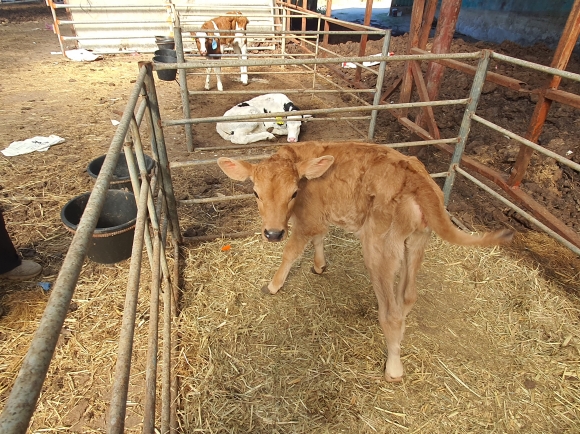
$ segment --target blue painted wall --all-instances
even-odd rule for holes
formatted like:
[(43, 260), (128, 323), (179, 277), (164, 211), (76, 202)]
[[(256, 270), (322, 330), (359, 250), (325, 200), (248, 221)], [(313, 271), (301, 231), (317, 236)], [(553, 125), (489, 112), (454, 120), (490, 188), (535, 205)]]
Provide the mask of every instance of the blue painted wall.
[(538, 13), (545, 13), (552, 15), (568, 14), (572, 7), (574, 0), (462, 0), (462, 9), (467, 8), (485, 10), (491, 10), (507, 12)]

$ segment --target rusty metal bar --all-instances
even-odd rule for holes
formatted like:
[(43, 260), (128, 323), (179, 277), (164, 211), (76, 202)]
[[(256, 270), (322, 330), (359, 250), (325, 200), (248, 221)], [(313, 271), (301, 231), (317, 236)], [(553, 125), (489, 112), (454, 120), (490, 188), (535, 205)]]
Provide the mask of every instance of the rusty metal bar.
[[(486, 81), (490, 82), (518, 91), (520, 90), (524, 82), (510, 77), (503, 76), (503, 75), (488, 71), (486, 77)], [(474, 66), (465, 64), (461, 62), (450, 59), (432, 60), (444, 66), (457, 70), (470, 75), (475, 75), (477, 68)], [(413, 48), (410, 53), (417, 54), (426, 54), (430, 52), (417, 48)]]
[[(365, 16), (363, 21), (365, 26), (369, 26), (371, 20), (373, 0), (366, 0)], [(366, 52), (366, 48), (368, 37), (365, 33), (361, 37), (359, 45), (359, 56), (364, 56)], [(357, 65), (355, 72), (355, 77), (354, 82), (360, 82), (361, 74), (361, 67)], [(383, 53), (383, 55), (388, 55), (388, 50), (387, 53)]]
[[(420, 29), (423, 18), (424, 7), (425, 5), (425, 0), (418, 0), (413, 2), (409, 36), (406, 54), (410, 54), (412, 48), (418, 45), (420, 37)], [(410, 101), (413, 87), (413, 80), (410, 63), (408, 60), (405, 64), (403, 79), (400, 90), (399, 103), (406, 103)], [(408, 109), (405, 109), (400, 111), (397, 117), (407, 117), (408, 113)]]
[(434, 137), (430, 135), (430, 133), (419, 126), (408, 118), (406, 117), (400, 117), (402, 118), (398, 118), (399, 123), (407, 128), (411, 131), (416, 134), (420, 137), (422, 137), (428, 140), (434, 140)]
[(437, 8), (438, 0), (428, 0), (423, 16), (422, 20), (421, 27), (418, 44), (417, 46), (424, 50), (427, 44), (430, 32), (435, 14)]
[(123, 313), (117, 358), (113, 380), (112, 390), (107, 421), (107, 434), (123, 434), (126, 411), (126, 407), (129, 383), (133, 342), (139, 287), (144, 237), (144, 233), (146, 229), (148, 212), (147, 207), (147, 201), (150, 193), (148, 181), (145, 177), (139, 198), (137, 218), (128, 279), (126, 298)]
[[(427, 102), (431, 100), (425, 80), (424, 82), (420, 65), (418, 61), (410, 61), (411, 68), (419, 96), (420, 100), (424, 102)], [(427, 118), (426, 122), (431, 136), (437, 139), (440, 138), (440, 134), (434, 115), (433, 108), (430, 106), (426, 106), (421, 109), (420, 113), (415, 122), (419, 126), (423, 126), (420, 120), (424, 118), (420, 115), (426, 112)]]
[[(574, 4), (570, 13), (552, 61), (550, 66), (559, 70), (564, 70), (566, 67), (580, 35), (580, 0), (575, 0)], [(545, 98), (541, 93), (531, 119), (526, 136), (530, 141), (537, 143), (549, 111), (551, 106), (552, 100)], [(533, 150), (526, 146), (521, 146), (510, 176), (508, 183), (515, 187), (519, 186), (523, 179), (531, 158)], [(561, 80), (562, 74), (558, 74), (553, 76), (544, 88), (548, 89), (557, 89)]]
[(559, 102), (580, 109), (580, 96), (575, 94), (560, 90), (552, 89), (546, 89), (544, 93), (544, 97), (553, 101)]
[[(455, 30), (456, 24), (461, 6), (461, 0), (442, 0), (438, 22), (431, 52), (438, 54), (450, 52), (449, 51)], [(434, 100), (438, 97), (442, 79), (445, 69), (444, 65), (434, 62), (429, 62), (425, 78), (427, 95), (427, 100)], [(418, 126), (424, 127), (425, 121), (425, 112), (421, 111), (415, 120)], [(434, 129), (437, 131), (436, 124)], [(426, 114), (431, 115), (427, 112)]]
[[(43, 314), (22, 365), (0, 417), (0, 433), (5, 434), (17, 434), (25, 432), (32, 416), (61, 331), (92, 235), (104, 203), (106, 190), (112, 177), (125, 136), (129, 128), (132, 113), (127, 112), (121, 119), (102, 167), (96, 181), (86, 207), (55, 283)], [(139, 93), (144, 81), (145, 71), (140, 71), (135, 85), (129, 96), (127, 106), (135, 107), (139, 97)]]

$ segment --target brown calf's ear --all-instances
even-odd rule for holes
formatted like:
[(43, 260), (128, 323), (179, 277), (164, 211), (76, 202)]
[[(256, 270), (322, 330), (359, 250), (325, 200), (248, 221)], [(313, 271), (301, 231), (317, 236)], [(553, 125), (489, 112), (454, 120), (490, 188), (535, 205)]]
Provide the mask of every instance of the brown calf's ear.
[(229, 177), (235, 180), (244, 181), (250, 177), (251, 172), (252, 168), (252, 164), (248, 163), (244, 161), (234, 160), (229, 158), (223, 157), (219, 157), (217, 162), (222, 171)]
[(304, 177), (308, 179), (312, 179), (317, 178), (323, 175), (334, 162), (334, 157), (328, 155), (301, 162), (297, 166), (300, 177)]

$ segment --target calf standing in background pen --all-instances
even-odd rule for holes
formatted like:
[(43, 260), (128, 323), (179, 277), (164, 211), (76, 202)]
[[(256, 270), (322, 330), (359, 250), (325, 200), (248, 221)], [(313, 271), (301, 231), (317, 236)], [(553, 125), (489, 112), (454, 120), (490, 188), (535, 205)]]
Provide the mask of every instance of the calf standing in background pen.
[[(216, 125), (216, 130), (222, 138), (236, 144), (247, 144), (264, 140), (274, 140), (276, 135), (287, 135), (287, 142), (298, 142), (303, 117), (312, 117), (309, 115), (290, 115), (286, 117), (286, 121), (281, 117), (277, 117), (275, 121), (265, 121), (255, 120), (218, 122)], [(297, 111), (301, 110), (285, 95), (280, 93), (272, 93), (258, 96), (235, 106), (224, 113), (224, 116), (251, 115), (265, 113), (276, 113)]]
[[(378, 302), (379, 322), (385, 336), (388, 353), (384, 377), (389, 381), (401, 381), (404, 372), (400, 357), (400, 348), (405, 328), (405, 319), (417, 299), (416, 278), (432, 230), (447, 242), (468, 246), (490, 246), (509, 242), (514, 234), (509, 230), (502, 230), (477, 236), (470, 235), (455, 227), (446, 213), (442, 192), (418, 159), (406, 156), (385, 146), (352, 142), (334, 143), (306, 142), (280, 148), (276, 154), (257, 164), (222, 157), (218, 159), (219, 166), (230, 178), (240, 181), (250, 179), (253, 183), (262, 222), (262, 237), (271, 242), (279, 242), (287, 237), (290, 222), (293, 231), (284, 249), (281, 265), (268, 285), (263, 288), (263, 292), (274, 294), (282, 287), (295, 260), (300, 257), (307, 243), (312, 239), (314, 247), (314, 264), (312, 271), (317, 274), (324, 272), (326, 265), (323, 249), (323, 238), (331, 223), (356, 234), (361, 240), (365, 265), (368, 270)], [(398, 272), (400, 280), (395, 288), (395, 277)]]
[[(199, 53), (209, 59), (216, 60), (220, 60), (223, 53), (223, 46), (227, 45), (231, 46), (236, 54), (241, 55), (242, 60), (247, 60), (247, 40), (245, 33), (249, 20), (239, 12), (229, 12), (224, 16), (217, 17), (202, 24), (201, 30), (195, 33), (195, 41)], [(219, 91), (223, 91), (223, 86), (221, 80), (221, 67), (217, 66), (213, 68), (217, 79), (217, 87)], [(241, 66), (241, 84), (248, 85), (247, 66)], [(210, 80), (211, 68), (207, 68), (207, 73), (205, 85), (206, 90), (210, 90)], [(230, 36), (222, 38), (220, 32), (224, 30), (240, 31)]]

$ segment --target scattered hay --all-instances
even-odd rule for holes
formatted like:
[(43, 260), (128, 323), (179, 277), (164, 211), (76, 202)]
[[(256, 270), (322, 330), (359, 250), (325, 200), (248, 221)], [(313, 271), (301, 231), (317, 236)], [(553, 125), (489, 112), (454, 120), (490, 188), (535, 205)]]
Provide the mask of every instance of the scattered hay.
[[(109, 404), (112, 381), (114, 372), (129, 269), (129, 260), (110, 266), (93, 263), (86, 261), (83, 267), (75, 293), (57, 345), (37, 407), (30, 424), (30, 432), (64, 432), (101, 433), (105, 431), (105, 414)], [(10, 291), (0, 300), (7, 312), (0, 322), (0, 399), (3, 403), (7, 398), (43, 312), (49, 296), (38, 286), (32, 291)], [(145, 371), (149, 309), (148, 283), (151, 274), (144, 269), (142, 291), (137, 309), (137, 321), (134, 345), (134, 355), (129, 390), (129, 402), (127, 411), (126, 432), (142, 432)], [(27, 302), (21, 302), (24, 296)]]
[(310, 273), (312, 251), (308, 251), (291, 272), (285, 287), (274, 297), (259, 292), (278, 266), (283, 245), (263, 243), (258, 237), (236, 240), (221, 240), (202, 244), (185, 252), (183, 309), (177, 325), (182, 339), (177, 371), (180, 379), (180, 420), (182, 432), (337, 432), (360, 433), (389, 432), (515, 432), (578, 431), (579, 427), (580, 378), (578, 309), (562, 291), (540, 277), (538, 270), (526, 267), (497, 249), (473, 249), (451, 246), (434, 236), (419, 277), (419, 301), (409, 317), (402, 351), (406, 374), (403, 384), (389, 384), (382, 379), (385, 358), (382, 332), (377, 322), (376, 301), (362, 261), (359, 241), (336, 229), (327, 238), (328, 271), (320, 277)]

